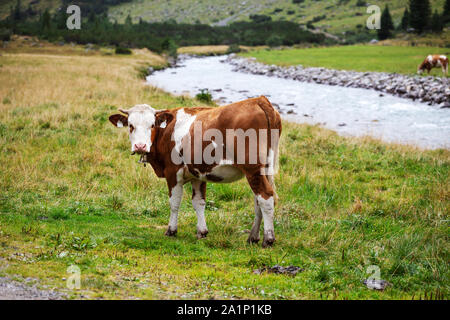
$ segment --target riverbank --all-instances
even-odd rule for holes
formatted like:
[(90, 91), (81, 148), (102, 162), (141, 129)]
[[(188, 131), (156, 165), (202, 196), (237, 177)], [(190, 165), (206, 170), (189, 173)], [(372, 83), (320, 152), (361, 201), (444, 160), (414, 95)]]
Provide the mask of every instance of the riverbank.
[(226, 104), (262, 95), (266, 95), (282, 115), (284, 120), (321, 126), (335, 131), (342, 136), (363, 136), (368, 135), (387, 141), (414, 145), (429, 149), (438, 148), (450, 148), (450, 142), (448, 138), (450, 134), (450, 114), (447, 109), (432, 108), (423, 103), (415, 102), (390, 95), (381, 96), (377, 91), (358, 88), (349, 88), (296, 81), (296, 80), (232, 71), (236, 68), (225, 60), (225, 56), (209, 57), (192, 57), (180, 56), (179, 64), (175, 67), (154, 73), (146, 79), (152, 85), (176, 95), (195, 96), (201, 91), (208, 90), (214, 100), (220, 105)]
[[(77, 298), (122, 299), (409, 299), (440, 291), (448, 299), (449, 255), (447, 250), (450, 154), (448, 150), (426, 151), (411, 147), (385, 143), (371, 138), (345, 138), (321, 127), (284, 121), (280, 153), (280, 173), (275, 177), (280, 199), (275, 215), (276, 245), (268, 250), (245, 244), (253, 219), (253, 196), (245, 180), (230, 185), (208, 184), (206, 214), (209, 231), (208, 238), (198, 241), (196, 237), (196, 216), (191, 204), (190, 187), (185, 185), (185, 195), (180, 208), (178, 236), (174, 239), (164, 236), (170, 212), (166, 183), (155, 176), (151, 168), (138, 164), (138, 157), (130, 157), (128, 132), (113, 127), (108, 121), (108, 115), (138, 103), (147, 103), (158, 109), (201, 105), (200, 101), (184, 96), (174, 96), (150, 86), (138, 77), (137, 68), (143, 63), (153, 64), (157, 61), (118, 56), (92, 56), (64, 53), (2, 53), (0, 79), (0, 219), (0, 255), (8, 264), (0, 272), (0, 277), (15, 275), (39, 279), (39, 283)], [(371, 276), (371, 265), (379, 266), (382, 278), (393, 284), (381, 292), (368, 289), (361, 281)], [(275, 264), (299, 266), (304, 270), (294, 277), (267, 273), (255, 274), (254, 270)], [(81, 289), (69, 292), (66, 286), (67, 267), (77, 265), (81, 272)]]
[(287, 67), (274, 65), (268, 65), (257, 61), (256, 58), (244, 58), (234, 54), (229, 56), (226, 61), (234, 66), (235, 71), (299, 81), (304, 82), (346, 87), (370, 89), (400, 97), (422, 102), (431, 105), (436, 105), (441, 108), (450, 108), (450, 90), (449, 81), (445, 78), (434, 77), (430, 76), (426, 77), (411, 76), (393, 73), (369, 72), (363, 72), (327, 69), (320, 67), (304, 67), (301, 65)]

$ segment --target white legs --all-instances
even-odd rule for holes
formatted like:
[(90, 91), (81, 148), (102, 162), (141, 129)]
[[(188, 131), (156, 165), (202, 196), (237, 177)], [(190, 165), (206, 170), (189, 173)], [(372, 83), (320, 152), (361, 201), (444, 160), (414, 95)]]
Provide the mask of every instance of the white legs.
[(205, 218), (205, 208), (206, 204), (205, 199), (206, 183), (201, 181), (192, 181), (192, 189), (193, 193), (192, 200), (192, 204), (197, 215), (197, 237), (200, 239), (206, 237), (208, 231)]
[[(198, 221), (197, 226), (197, 235), (198, 239), (206, 237), (208, 231), (205, 218), (205, 209), (206, 203), (205, 201), (206, 183), (201, 181), (193, 181), (192, 184), (193, 195), (192, 198), (192, 204), (196, 212)], [(183, 194), (183, 182), (179, 182), (171, 189), (170, 204), (170, 211), (171, 209), (169, 224), (168, 228), (165, 235), (169, 236), (173, 236), (177, 233), (177, 229), (178, 213)]]
[(168, 236), (172, 236), (176, 234), (177, 232), (177, 228), (178, 212), (182, 197), (183, 193), (183, 184), (179, 182), (171, 189), (170, 204), (171, 211), (169, 225), (168, 229), (165, 234)]
[(274, 228), (273, 222), (274, 214), (274, 200), (273, 196), (268, 198), (269, 199), (264, 199), (261, 195), (257, 195), (256, 198), (264, 220), (264, 238), (262, 246), (265, 247), (272, 245), (275, 241)]
[(258, 197), (254, 196), (254, 207), (255, 217), (253, 225), (249, 236), (247, 242), (250, 243), (257, 243), (260, 239), (260, 234), (259, 236), (261, 222), (262, 220), (262, 213), (260, 208), (258, 204), (257, 198)]

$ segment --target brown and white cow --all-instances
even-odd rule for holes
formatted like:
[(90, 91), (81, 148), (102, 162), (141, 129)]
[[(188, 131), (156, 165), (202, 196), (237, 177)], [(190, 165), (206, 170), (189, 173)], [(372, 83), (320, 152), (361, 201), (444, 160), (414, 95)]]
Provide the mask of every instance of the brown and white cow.
[(445, 55), (428, 55), (426, 59), (419, 65), (418, 70), (418, 74), (422, 74), (426, 69), (429, 75), (431, 69), (441, 67), (444, 76), (448, 74), (448, 70), (449, 60)]
[(281, 134), (281, 117), (264, 96), (219, 107), (199, 107), (164, 110), (156, 110), (147, 105), (137, 105), (128, 110), (119, 110), (124, 114), (114, 114), (108, 118), (117, 127), (128, 127), (132, 153), (139, 153), (144, 161), (150, 163), (158, 177), (166, 179), (169, 191), (171, 214), (166, 236), (174, 236), (177, 232), (177, 222), (178, 212), (183, 193), (183, 184), (190, 182), (192, 186), (192, 203), (197, 215), (197, 238), (204, 238), (208, 232), (204, 214), (205, 206), (206, 186), (208, 182), (229, 183), (240, 179), (245, 176), (254, 194), (255, 219), (248, 239), (249, 243), (259, 242), (261, 220), (264, 219), (264, 232), (263, 247), (272, 245), (275, 240), (273, 223), (274, 207), (277, 198), (273, 177), (278, 155), (278, 140)]

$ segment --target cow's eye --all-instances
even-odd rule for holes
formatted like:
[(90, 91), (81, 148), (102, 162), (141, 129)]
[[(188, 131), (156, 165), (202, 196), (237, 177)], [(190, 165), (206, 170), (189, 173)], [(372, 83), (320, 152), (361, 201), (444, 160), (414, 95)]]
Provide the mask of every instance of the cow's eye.
[(151, 127), (152, 128), (156, 127), (155, 126), (154, 123)]
[(130, 132), (131, 134), (134, 130), (135, 129), (133, 125), (130, 125)]

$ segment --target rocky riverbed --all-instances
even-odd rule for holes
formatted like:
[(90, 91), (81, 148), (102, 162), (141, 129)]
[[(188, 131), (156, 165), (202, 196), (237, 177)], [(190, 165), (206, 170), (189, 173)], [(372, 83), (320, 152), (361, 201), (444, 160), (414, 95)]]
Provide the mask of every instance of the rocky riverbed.
[(393, 73), (346, 71), (312, 67), (304, 67), (300, 65), (288, 67), (282, 67), (274, 65), (267, 65), (256, 61), (256, 58), (244, 58), (233, 54), (227, 57), (226, 62), (232, 64), (235, 71), (281, 78), (286, 79), (291, 79), (304, 82), (346, 87), (370, 89), (378, 91), (382, 94), (384, 93), (418, 101), (432, 105), (436, 105), (442, 108), (450, 108), (450, 82), (447, 78), (433, 77), (411, 76)]

